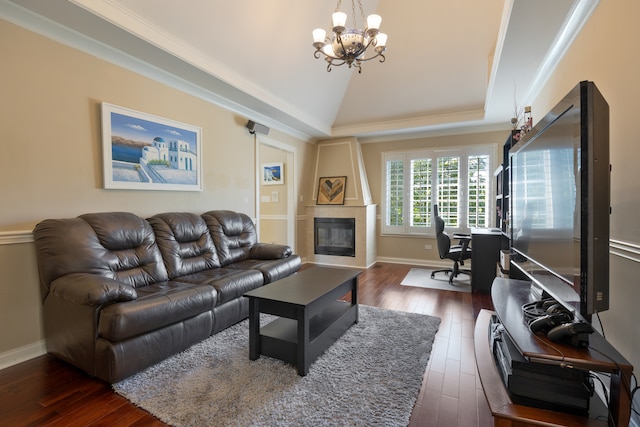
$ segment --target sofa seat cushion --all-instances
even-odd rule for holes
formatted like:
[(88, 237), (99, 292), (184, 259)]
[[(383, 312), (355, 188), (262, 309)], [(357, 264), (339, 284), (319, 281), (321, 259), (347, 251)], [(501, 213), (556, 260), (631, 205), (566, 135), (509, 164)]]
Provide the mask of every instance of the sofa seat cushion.
[(259, 270), (263, 275), (265, 284), (267, 284), (281, 279), (297, 272), (301, 267), (301, 258), (297, 255), (292, 255), (286, 258), (271, 260), (252, 259), (233, 263), (226, 266), (226, 268), (232, 269), (249, 270)]
[(98, 332), (99, 336), (111, 341), (118, 341), (153, 331), (174, 323), (190, 318), (204, 312), (211, 311), (217, 302), (217, 295), (210, 286), (172, 281), (167, 281), (141, 287), (136, 289), (138, 296), (136, 300), (108, 305), (99, 313)]
[(225, 268), (217, 268), (179, 277), (179, 280), (184, 282), (206, 284), (215, 289), (217, 293), (217, 305), (223, 304), (237, 298), (242, 297), (244, 293), (257, 288), (264, 284), (263, 274), (257, 270), (241, 270)]

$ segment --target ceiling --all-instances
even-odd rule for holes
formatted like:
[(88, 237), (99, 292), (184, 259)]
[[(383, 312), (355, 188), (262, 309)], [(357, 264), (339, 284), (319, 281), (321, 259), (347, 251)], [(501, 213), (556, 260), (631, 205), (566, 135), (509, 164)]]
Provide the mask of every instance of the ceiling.
[[(357, 136), (362, 142), (414, 137), (437, 133), (459, 133), (508, 129), (515, 110), (531, 102), (599, 0), (402, 0), (363, 0), (364, 15), (376, 12), (382, 16), (381, 30), (389, 35), (385, 62), (370, 61), (363, 65), (361, 74), (345, 66), (326, 71), (326, 62), (313, 56), (311, 30), (319, 27), (328, 29), (336, 3), (332, 0), (295, 1), (291, 0), (101, 0), (0, 0), (0, 17), (186, 90), (260, 123), (306, 139), (320, 139), (343, 136)], [(353, 19), (349, 0), (340, 7)]]

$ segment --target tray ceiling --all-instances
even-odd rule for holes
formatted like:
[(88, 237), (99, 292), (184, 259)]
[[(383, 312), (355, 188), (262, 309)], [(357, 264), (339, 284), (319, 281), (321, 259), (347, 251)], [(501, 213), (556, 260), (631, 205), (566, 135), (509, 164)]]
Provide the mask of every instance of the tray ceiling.
[[(482, 2), (475, 0), (438, 1), (434, 0), (363, 0), (364, 15), (376, 12), (382, 16), (382, 29), (389, 37), (386, 63), (373, 61), (363, 64), (362, 74), (342, 66), (326, 72), (326, 63), (313, 57), (311, 30), (318, 27), (328, 28), (335, 1), (235, 0), (231, 2), (191, 0), (176, 1), (126, 0), (0, 0), (0, 17), (117, 62), (118, 54), (159, 70), (158, 78), (169, 82), (173, 79), (221, 105), (268, 126), (306, 138), (315, 139), (342, 136), (358, 136), (363, 142), (433, 133), (507, 129), (515, 107), (530, 103), (599, 0), (493, 0)], [(342, 10), (351, 15), (350, 2), (343, 2)]]

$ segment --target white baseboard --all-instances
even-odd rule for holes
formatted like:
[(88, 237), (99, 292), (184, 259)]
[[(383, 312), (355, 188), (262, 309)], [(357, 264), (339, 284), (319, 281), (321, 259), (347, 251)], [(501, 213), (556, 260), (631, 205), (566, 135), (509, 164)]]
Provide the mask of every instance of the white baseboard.
[(23, 346), (22, 346), (0, 354), (0, 369), (3, 369), (45, 354), (46, 354), (46, 342), (43, 340)]
[(388, 257), (377, 257), (376, 261), (379, 262), (398, 264), (416, 265), (418, 266), (443, 268), (452, 267), (452, 261), (435, 260), (415, 259), (398, 258)]
[[(401, 258), (385, 257), (377, 257), (374, 263), (368, 267), (373, 266), (377, 262), (396, 264), (402, 264), (426, 267), (439, 268), (445, 268), (452, 267), (452, 263), (450, 261), (436, 260), (412, 259)], [(345, 267), (345, 265), (337, 264), (327, 264), (323, 263), (323, 265), (330, 265), (338, 267)], [(311, 262), (306, 258), (302, 258), (302, 263)]]

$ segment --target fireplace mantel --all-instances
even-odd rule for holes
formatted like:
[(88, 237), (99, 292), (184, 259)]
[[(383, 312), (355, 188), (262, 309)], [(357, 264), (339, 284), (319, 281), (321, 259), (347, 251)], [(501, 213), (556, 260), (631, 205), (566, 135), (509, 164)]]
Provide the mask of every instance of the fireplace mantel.
[[(307, 221), (306, 233), (307, 241), (311, 243), (307, 247), (307, 260), (312, 263), (330, 265), (367, 268), (375, 263), (376, 257), (376, 211), (377, 205), (372, 204), (364, 206), (348, 206), (320, 205), (306, 206), (305, 210)], [(320, 218), (355, 218), (356, 228), (355, 257), (350, 257), (315, 254), (313, 246), (314, 236), (314, 223), (313, 219), (317, 217)]]

